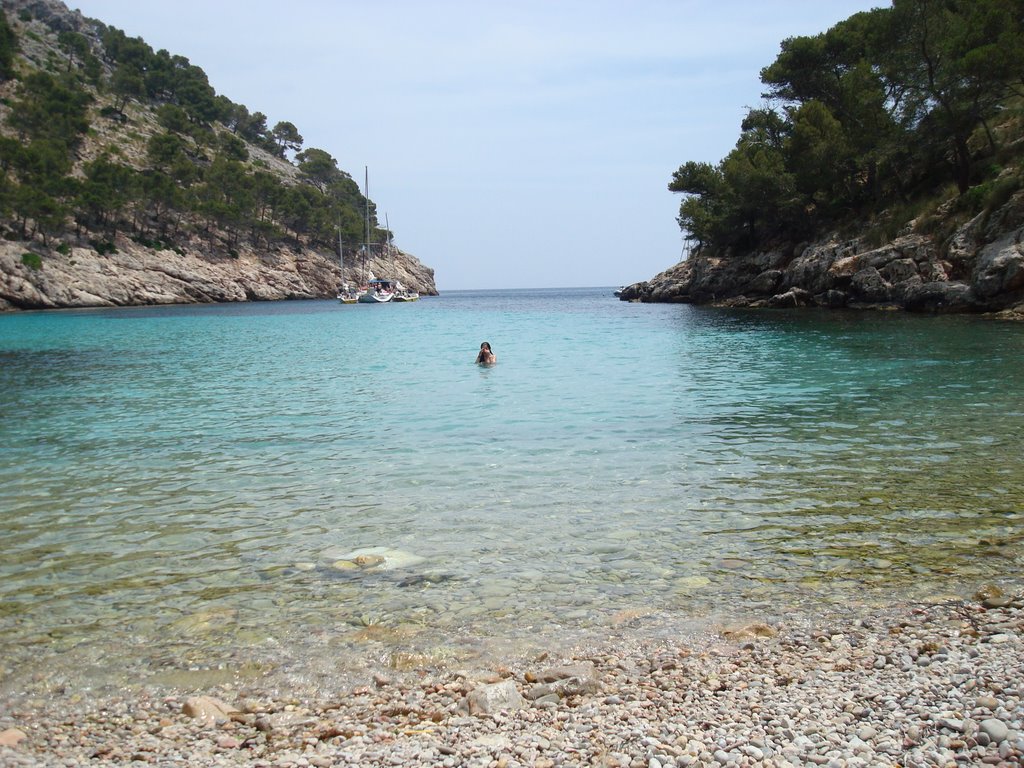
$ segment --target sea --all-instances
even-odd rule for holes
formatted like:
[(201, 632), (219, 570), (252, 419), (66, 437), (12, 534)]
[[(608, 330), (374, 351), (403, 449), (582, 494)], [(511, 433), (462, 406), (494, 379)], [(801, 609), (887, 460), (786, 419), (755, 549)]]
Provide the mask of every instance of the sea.
[[(568, 289), (455, 291), (399, 305), (345, 305), (329, 300), (29, 312), (0, 315), (0, 693), (7, 695), (145, 685), (193, 687), (260, 683), (327, 688), (378, 669), (460, 668), (608, 640), (671, 637), (732, 622), (793, 620), (793, 616), (969, 596), (984, 585), (1019, 586), (1024, 549), (1024, 325), (973, 316), (925, 316), (891, 312), (732, 309), (620, 302), (609, 287)], [(486, 368), (474, 363), (481, 341), (490, 341), (498, 362)]]

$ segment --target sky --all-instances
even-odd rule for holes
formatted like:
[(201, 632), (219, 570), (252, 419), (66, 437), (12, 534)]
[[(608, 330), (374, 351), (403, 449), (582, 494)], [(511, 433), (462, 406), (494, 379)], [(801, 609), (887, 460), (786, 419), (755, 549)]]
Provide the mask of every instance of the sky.
[(509, 288), (618, 286), (651, 278), (683, 258), (683, 237), (676, 221), (680, 198), (666, 189), (673, 171), (688, 160), (717, 163), (734, 147), (746, 110), (762, 105), (759, 71), (773, 62), (785, 37), (817, 34), (857, 12), (889, 4), (881, 0), (415, 0), (66, 0), (68, 6), (203, 68), (216, 92), (267, 116), (269, 127), (282, 120), (295, 124), (307, 148), (325, 149), (362, 186), (368, 168), (369, 195), (395, 234), (395, 244), (434, 270), (438, 290)]

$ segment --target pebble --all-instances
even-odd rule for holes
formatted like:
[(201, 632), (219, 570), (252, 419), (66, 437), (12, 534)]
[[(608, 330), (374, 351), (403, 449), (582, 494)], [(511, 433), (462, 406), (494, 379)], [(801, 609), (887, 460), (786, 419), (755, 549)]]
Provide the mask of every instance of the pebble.
[(1006, 740), (1009, 734), (1009, 728), (1003, 721), (993, 718), (983, 720), (980, 724), (980, 730), (990, 738), (992, 742), (998, 743)]
[(756, 761), (762, 761), (764, 758), (764, 754), (763, 750), (751, 744), (740, 746), (740, 751), (744, 754)]
[(988, 709), (992, 711), (998, 708), (999, 704), (998, 700), (991, 696), (983, 695), (978, 697), (975, 703), (976, 707)]
[[(746, 639), (623, 637), (556, 663), (570, 669), (591, 663), (600, 688), (498, 711), (470, 715), (459, 705), (477, 686), (506, 681), (525, 696), (542, 668), (529, 659), (513, 659), (479, 674), (438, 668), (429, 672), (369, 671), (362, 686), (324, 692), (314, 685), (239, 692), (225, 685), (198, 692), (138, 688), (88, 696), (55, 692), (49, 698), (15, 699), (0, 693), (0, 765), (27, 768), (50, 766), (136, 764), (209, 768), (316, 768), (358, 766), (505, 768), (598, 765), (621, 768), (674, 768), (678, 766), (825, 766), (841, 768), (882, 765), (933, 766), (1024, 764), (1024, 687), (1016, 674), (1024, 667), (1024, 611), (1017, 600), (999, 608), (946, 604), (811, 617), (786, 617), (787, 625), (745, 650)], [(190, 718), (182, 703), (201, 694), (238, 708), (226, 717)]]
[(8, 728), (0, 732), (0, 747), (9, 746), (14, 746), (26, 738), (28, 736), (22, 731), (15, 728)]

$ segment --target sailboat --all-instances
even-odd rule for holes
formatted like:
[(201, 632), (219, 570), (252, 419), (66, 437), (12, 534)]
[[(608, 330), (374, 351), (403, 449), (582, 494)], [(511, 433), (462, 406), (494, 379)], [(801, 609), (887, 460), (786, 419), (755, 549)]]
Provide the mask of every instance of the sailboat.
[[(393, 301), (398, 302), (411, 302), (419, 299), (419, 294), (403, 285), (397, 278), (393, 287)], [(392, 240), (392, 234), (389, 222), (385, 213), (386, 223), (386, 228), (388, 235), (388, 244), (387, 242), (388, 253), (391, 260), (392, 272), (396, 272), (394, 264), (395, 251)]]
[(376, 279), (369, 281), (367, 292), (362, 294), (358, 297), (358, 302), (363, 303), (387, 303), (392, 301), (394, 297), (394, 287), (391, 281), (386, 279)]
[(339, 224), (339, 261), (341, 269), (343, 282), (338, 292), (337, 297), (340, 302), (344, 304), (355, 304), (358, 300), (358, 291), (350, 286), (348, 282), (344, 280), (344, 253), (341, 227)]
[(392, 301), (399, 302), (411, 302), (419, 300), (419, 293), (404, 286), (399, 282), (396, 285), (396, 290)]
[[(378, 304), (390, 302), (394, 296), (394, 287), (391, 280), (373, 278), (371, 274), (371, 278), (367, 283), (367, 290), (358, 296), (357, 302), (362, 303)], [(365, 171), (365, 217), (366, 239), (363, 248), (364, 269), (365, 271), (365, 260), (369, 256), (371, 247), (370, 236), (369, 198), (368, 181), (368, 167)]]

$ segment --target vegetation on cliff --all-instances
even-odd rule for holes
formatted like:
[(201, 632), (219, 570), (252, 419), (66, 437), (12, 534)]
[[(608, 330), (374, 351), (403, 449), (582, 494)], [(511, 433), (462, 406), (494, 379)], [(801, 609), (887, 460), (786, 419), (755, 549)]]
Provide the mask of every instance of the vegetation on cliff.
[[(280, 247), (336, 250), (339, 234), (351, 249), (364, 240), (364, 198), (357, 184), (325, 149), (305, 148), (297, 127), (286, 120), (269, 127), (267, 117), (216, 93), (201, 68), (165, 50), (155, 51), (143, 40), (69, 10), (56, 0), (13, 0), (0, 10), (0, 235), (9, 240), (35, 241), (44, 252), (89, 243), (97, 250), (111, 249), (115, 236), (127, 234), (143, 246), (166, 247), (200, 239), (208, 251), (234, 255), (241, 249)], [(375, 207), (370, 203), (373, 242), (385, 242), (389, 233), (376, 226)]]
[(821, 35), (785, 39), (778, 58), (760, 73), (767, 90), (764, 105), (748, 111), (735, 147), (720, 163), (686, 162), (674, 173), (668, 189), (683, 194), (678, 223), (704, 255), (728, 256), (811, 240), (845, 225), (872, 229), (876, 245), (890, 239), (912, 219), (923, 229), (954, 226), (984, 211), (995, 211), (1024, 185), (1024, 149), (1020, 140), (1024, 108), (1024, 2), (1020, 0), (893, 0), (891, 6), (853, 15)]

